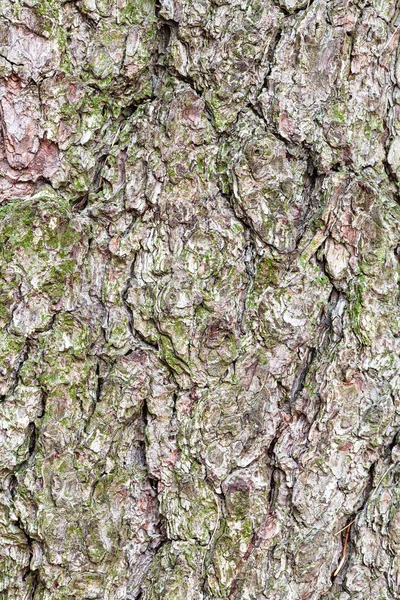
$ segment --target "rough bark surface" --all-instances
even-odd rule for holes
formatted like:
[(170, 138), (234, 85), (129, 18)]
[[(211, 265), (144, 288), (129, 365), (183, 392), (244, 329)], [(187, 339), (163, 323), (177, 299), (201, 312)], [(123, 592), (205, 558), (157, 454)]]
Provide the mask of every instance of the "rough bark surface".
[(400, 598), (400, 319), (398, 290), (400, 242), (400, 4), (390, 0), (137, 0), (0, 0), (0, 322), (0, 600), (211, 600), (388, 600)]

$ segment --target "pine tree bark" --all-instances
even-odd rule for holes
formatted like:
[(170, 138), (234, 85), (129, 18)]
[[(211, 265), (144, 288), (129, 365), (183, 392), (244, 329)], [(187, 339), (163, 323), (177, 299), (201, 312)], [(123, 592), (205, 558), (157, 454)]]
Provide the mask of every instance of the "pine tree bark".
[(0, 5), (0, 214), (0, 600), (334, 600), (400, 599), (400, 314), (399, 310), (400, 140), (400, 6), (385, 0), (175, 0), (1, 0)]

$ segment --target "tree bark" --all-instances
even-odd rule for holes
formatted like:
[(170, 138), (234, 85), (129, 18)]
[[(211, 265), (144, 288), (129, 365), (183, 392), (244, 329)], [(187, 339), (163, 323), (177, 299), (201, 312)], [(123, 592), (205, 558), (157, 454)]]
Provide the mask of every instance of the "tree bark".
[(400, 142), (400, 5), (384, 0), (160, 0), (5, 0), (0, 2), (0, 202), (0, 477), (0, 600), (240, 600), (388, 600), (400, 598), (400, 314), (399, 310)]

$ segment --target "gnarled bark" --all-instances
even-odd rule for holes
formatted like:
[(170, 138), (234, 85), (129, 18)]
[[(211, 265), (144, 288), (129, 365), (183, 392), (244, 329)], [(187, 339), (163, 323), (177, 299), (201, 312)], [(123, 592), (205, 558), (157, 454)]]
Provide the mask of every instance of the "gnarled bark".
[(395, 2), (339, 0), (113, 0), (0, 0), (1, 215), (0, 294), (0, 600), (212, 600), (359, 600), (400, 598), (399, 426), (400, 324), (398, 283), (400, 142), (399, 61), (400, 10)]

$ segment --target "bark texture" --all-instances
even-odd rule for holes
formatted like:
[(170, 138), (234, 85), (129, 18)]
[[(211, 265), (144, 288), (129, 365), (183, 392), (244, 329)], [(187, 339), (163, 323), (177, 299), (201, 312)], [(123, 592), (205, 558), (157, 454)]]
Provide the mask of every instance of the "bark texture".
[(389, 0), (136, 0), (0, 0), (0, 245), (0, 600), (391, 600), (400, 598), (400, 314), (399, 310), (400, 52), (400, 4)]

